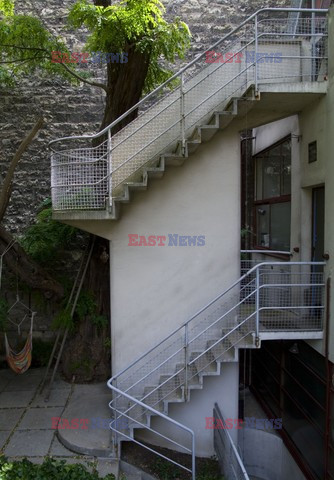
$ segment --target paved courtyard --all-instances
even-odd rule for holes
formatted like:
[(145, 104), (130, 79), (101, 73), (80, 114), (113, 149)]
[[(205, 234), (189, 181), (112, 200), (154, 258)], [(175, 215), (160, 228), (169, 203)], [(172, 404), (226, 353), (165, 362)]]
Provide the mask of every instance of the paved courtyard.
[[(72, 463), (81, 463), (90, 468), (95, 467), (102, 477), (108, 473), (114, 473), (115, 465), (106, 458), (90, 455), (81, 455), (64, 447), (58, 438), (57, 429), (52, 428), (52, 417), (64, 417), (68, 416), (66, 409), (71, 408), (72, 403), (84, 398), (89, 399), (89, 392), (94, 390), (95, 385), (72, 385), (64, 381), (58, 376), (53, 385), (48, 403), (44, 402), (44, 395), (39, 394), (40, 386), (45, 370), (41, 369), (31, 369), (22, 375), (17, 375), (8, 369), (0, 369), (0, 453), (11, 459), (21, 459), (26, 456), (32, 462), (42, 462), (46, 455)], [(96, 432), (98, 436), (104, 435), (106, 439), (107, 432)], [(100, 385), (100, 389), (105, 388), (104, 384)], [(73, 430), (67, 433), (78, 433)], [(81, 418), (78, 411), (77, 417)]]

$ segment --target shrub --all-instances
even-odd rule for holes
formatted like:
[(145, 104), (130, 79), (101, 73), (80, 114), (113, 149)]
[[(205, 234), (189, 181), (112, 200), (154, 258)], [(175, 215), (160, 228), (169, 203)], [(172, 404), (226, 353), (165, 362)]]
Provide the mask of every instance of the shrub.
[[(82, 464), (66, 464), (65, 460), (60, 461), (50, 458), (46, 458), (42, 464), (34, 464), (26, 459), (19, 461), (10, 461), (0, 455), (0, 480), (65, 480), (97, 480), (100, 478), (97, 472), (90, 473)], [(114, 475), (110, 474), (103, 478), (106, 480), (115, 480)]]

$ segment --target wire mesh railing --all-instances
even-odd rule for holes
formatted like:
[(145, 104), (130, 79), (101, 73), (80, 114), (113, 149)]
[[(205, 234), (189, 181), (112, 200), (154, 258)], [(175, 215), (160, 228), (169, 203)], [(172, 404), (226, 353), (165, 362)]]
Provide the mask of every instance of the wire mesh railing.
[[(152, 414), (152, 409), (160, 414), (166, 414), (169, 401), (187, 401), (189, 390), (200, 387), (203, 374), (219, 374), (220, 362), (229, 361), (233, 358), (235, 348), (244, 348), (258, 346), (261, 332), (289, 332), (322, 331), (325, 303), (324, 295), (325, 287), (323, 273), (318, 269), (325, 264), (321, 262), (267, 262), (255, 266), (220, 295), (198, 312), (188, 321), (114, 377), (107, 383), (114, 393), (110, 406), (116, 416), (115, 422), (125, 415), (129, 422), (128, 428), (146, 428), (147, 416)], [(117, 432), (118, 440), (122, 440), (122, 432)], [(178, 435), (173, 436), (168, 440), (177, 441)], [(128, 430), (124, 438), (131, 436)]]
[[(111, 207), (114, 200), (123, 196), (123, 183), (138, 180), (149, 166), (158, 164), (160, 155), (164, 152), (178, 151), (181, 156), (185, 154), (186, 140), (192, 136), (196, 126), (208, 122), (215, 111), (224, 111), (232, 97), (241, 97), (250, 86), (255, 85), (256, 92), (262, 83), (317, 81), (324, 80), (327, 73), (327, 10), (311, 9), (264, 9), (257, 12), (174, 75), (166, 82), (134, 106), (110, 125), (96, 135), (64, 138), (52, 142), (52, 197), (54, 210), (103, 209)], [(162, 97), (121, 130), (111, 137), (111, 133), (116, 125), (155, 98), (160, 93)], [(91, 148), (91, 142), (101, 138), (102, 146)], [(288, 17), (293, 12), (298, 12), (299, 16), (295, 18)], [(109, 141), (104, 141), (107, 133)]]
[(240, 273), (242, 277), (245, 274), (252, 268), (257, 265), (261, 263), (267, 262), (271, 262), (275, 261), (273, 257), (279, 258), (283, 258), (288, 256), (292, 258), (292, 253), (288, 251), (268, 250), (241, 250), (240, 265)]

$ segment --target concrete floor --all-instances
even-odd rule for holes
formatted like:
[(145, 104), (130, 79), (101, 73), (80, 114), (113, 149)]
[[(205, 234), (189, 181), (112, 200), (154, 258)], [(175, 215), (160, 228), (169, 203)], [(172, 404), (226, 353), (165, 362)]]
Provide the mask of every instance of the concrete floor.
[[(107, 388), (105, 384), (91, 385), (72, 385), (64, 381), (58, 376), (54, 382), (49, 401), (45, 404), (44, 395), (39, 394), (39, 389), (45, 370), (41, 369), (31, 369), (22, 375), (17, 375), (8, 369), (0, 369), (0, 452), (10, 459), (20, 459), (26, 456), (30, 461), (41, 463), (46, 455), (65, 460), (70, 463), (81, 463), (90, 468), (96, 468), (101, 476), (116, 472), (116, 464), (109, 457), (108, 429), (99, 427), (106, 425), (108, 410), (108, 402), (103, 394), (104, 422), (98, 424), (96, 419), (92, 429), (92, 415), (101, 419), (102, 414), (96, 403), (102, 392), (107, 393)], [(67, 429), (57, 430), (55, 417), (86, 419), (87, 429)], [(84, 412), (80, 412), (80, 399), (85, 398), (86, 408)], [(66, 448), (58, 439), (65, 439)], [(101, 443), (104, 448), (99, 448)]]

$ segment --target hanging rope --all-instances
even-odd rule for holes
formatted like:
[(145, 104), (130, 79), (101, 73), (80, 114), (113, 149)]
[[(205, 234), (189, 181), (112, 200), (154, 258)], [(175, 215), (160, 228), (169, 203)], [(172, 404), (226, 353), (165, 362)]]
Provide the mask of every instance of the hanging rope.
[[(19, 293), (19, 289), (18, 274), (16, 280), (16, 299), (12, 306), (9, 309), (7, 313), (7, 320), (17, 327), (19, 337), (21, 334), (21, 326), (26, 319), (30, 316), (30, 328), (27, 339), (24, 346), (20, 352), (17, 353), (10, 347), (6, 331), (4, 334), (6, 357), (7, 362), (10, 368), (17, 374), (22, 374), (28, 370), (31, 364), (32, 358), (32, 338), (34, 318), (36, 312), (34, 312), (20, 300)], [(9, 313), (18, 305), (27, 310), (22, 319), (19, 323), (10, 318)], [(1, 284), (3, 265), (3, 257), (13, 246), (16, 242), (16, 240), (12, 240), (7, 246), (0, 256), (0, 290), (1, 288)], [(17, 262), (18, 264), (18, 257)]]
[(10, 250), (17, 241), (16, 240), (12, 240), (7, 246), (4, 251), (0, 256), (0, 290), (1, 288), (2, 273), (3, 265), (3, 258), (6, 253)]
[(31, 364), (32, 356), (32, 337), (34, 317), (37, 312), (32, 312), (31, 319), (31, 323), (30, 328), (27, 339), (23, 348), (20, 352), (17, 353), (10, 347), (6, 333), (4, 334), (5, 338), (6, 358), (8, 364), (13, 371), (18, 374), (22, 374), (28, 370)]

